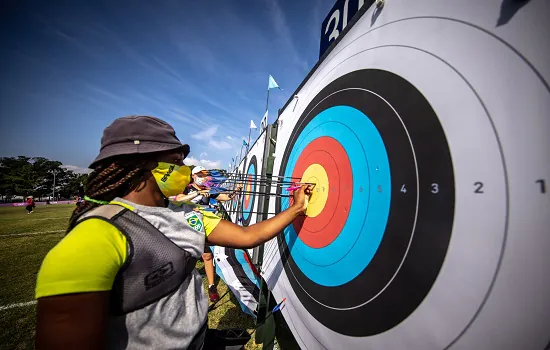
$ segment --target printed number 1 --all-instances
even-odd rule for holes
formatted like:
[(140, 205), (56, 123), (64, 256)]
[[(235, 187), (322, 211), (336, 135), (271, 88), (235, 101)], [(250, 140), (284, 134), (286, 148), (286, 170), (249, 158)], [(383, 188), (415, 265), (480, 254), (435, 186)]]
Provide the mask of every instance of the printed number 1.
[(540, 179), (535, 182), (540, 184), (541, 193), (546, 193), (546, 188), (544, 179)]

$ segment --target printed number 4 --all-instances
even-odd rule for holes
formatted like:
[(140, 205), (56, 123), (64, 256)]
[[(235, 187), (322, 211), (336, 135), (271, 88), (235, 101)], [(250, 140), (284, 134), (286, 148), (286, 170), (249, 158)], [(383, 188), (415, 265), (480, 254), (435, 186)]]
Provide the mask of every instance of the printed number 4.
[(403, 184), (401, 188), (401, 192), (406, 193), (407, 191), (405, 185)]

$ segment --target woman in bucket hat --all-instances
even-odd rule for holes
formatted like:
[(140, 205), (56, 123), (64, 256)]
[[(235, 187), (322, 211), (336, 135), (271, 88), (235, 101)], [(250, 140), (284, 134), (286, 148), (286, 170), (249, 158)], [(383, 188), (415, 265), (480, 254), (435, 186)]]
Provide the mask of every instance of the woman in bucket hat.
[(203, 254), (205, 243), (236, 248), (251, 248), (272, 239), (296, 218), (304, 213), (311, 191), (311, 187), (303, 186), (294, 193), (294, 205), (272, 218), (248, 227), (242, 227), (185, 203), (177, 205), (166, 199), (182, 192), (190, 181), (190, 170), (182, 162), (191, 150), (189, 146), (180, 142), (171, 126), (160, 119), (144, 116), (132, 116), (117, 119), (104, 130), (100, 153), (90, 166), (94, 171), (89, 175), (84, 204), (74, 210), (66, 235), (45, 257), (37, 277), (36, 296), (38, 300), (37, 311), (36, 349), (208, 349), (206, 336), (208, 304), (200, 275), (194, 268), (195, 262)]

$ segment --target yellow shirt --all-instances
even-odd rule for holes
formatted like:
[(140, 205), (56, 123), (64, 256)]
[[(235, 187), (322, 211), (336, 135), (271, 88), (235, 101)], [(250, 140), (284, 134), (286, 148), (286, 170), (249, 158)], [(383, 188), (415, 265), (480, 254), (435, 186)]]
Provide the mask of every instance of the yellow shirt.
[[(111, 290), (115, 277), (127, 258), (128, 252), (126, 237), (116, 227), (101, 219), (92, 218), (81, 222), (47, 254), (38, 273), (35, 297), (39, 298), (48, 296), (86, 292), (106, 291)], [(208, 211), (201, 211), (202, 215), (206, 237), (213, 231), (221, 219)]]

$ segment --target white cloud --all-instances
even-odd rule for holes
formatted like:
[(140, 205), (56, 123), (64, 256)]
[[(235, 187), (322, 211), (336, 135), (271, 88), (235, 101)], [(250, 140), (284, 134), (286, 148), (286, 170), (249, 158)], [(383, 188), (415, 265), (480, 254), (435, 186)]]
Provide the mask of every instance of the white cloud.
[(194, 135), (192, 135), (192, 138), (202, 140), (211, 138), (216, 134), (218, 127), (219, 126), (215, 125), (213, 126), (208, 128)]
[(229, 136), (227, 136), (225, 137), (229, 140), (233, 140), (233, 137)]
[(205, 167), (207, 169), (215, 169), (220, 168), (221, 161), (217, 160), (218, 161), (214, 161), (202, 159), (197, 159), (191, 156), (185, 159), (185, 163), (188, 165), (201, 166)]
[(209, 155), (205, 152), (203, 152), (201, 153), (200, 154), (199, 158), (203, 159), (207, 156)]
[(72, 165), (62, 165), (61, 167), (79, 174), (88, 174), (93, 171), (92, 169), (84, 168)]
[[(209, 127), (194, 135), (192, 135), (192, 138), (197, 139), (208, 142), (208, 147), (213, 149), (222, 150), (229, 149), (232, 147), (230, 143), (222, 140), (221, 141), (217, 140), (216, 134), (219, 126), (215, 125), (210, 127)], [(201, 152), (200, 158), (203, 158), (203, 154)]]
[(211, 139), (210, 141), (209, 139), (208, 145), (209, 147), (214, 148), (220, 150), (230, 149), (232, 147), (231, 144), (225, 141), (217, 141), (213, 139)]

